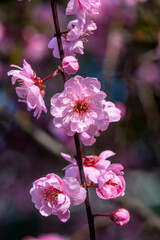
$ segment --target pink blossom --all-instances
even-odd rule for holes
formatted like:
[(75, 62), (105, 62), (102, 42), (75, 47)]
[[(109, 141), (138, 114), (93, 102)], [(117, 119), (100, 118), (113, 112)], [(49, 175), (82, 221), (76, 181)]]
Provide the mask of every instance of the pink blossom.
[(62, 67), (65, 72), (69, 75), (73, 75), (78, 71), (80, 67), (78, 63), (78, 60), (73, 56), (65, 56), (67, 57), (63, 58), (62, 63)]
[(16, 88), (16, 92), (19, 98), (19, 102), (23, 102), (27, 104), (27, 110), (30, 111), (34, 109), (35, 109), (34, 114), (35, 117), (36, 115), (38, 119), (39, 118), (43, 110), (46, 114), (47, 110), (43, 99), (45, 93), (44, 88), (45, 90), (45, 86), (42, 81), (39, 77), (36, 77), (36, 74), (28, 63), (24, 60), (23, 63), (23, 68), (20, 67), (16, 65), (11, 65), (11, 67), (15, 67), (19, 69), (15, 70), (12, 70), (8, 72), (8, 76), (12, 76), (12, 82), (13, 86), (17, 81), (19, 86), (17, 87)]
[(46, 176), (39, 179), (34, 182), (33, 181), (33, 186), (30, 191), (30, 193), (32, 197), (32, 201), (43, 216), (48, 216), (52, 214), (57, 215), (59, 219), (63, 222), (65, 222), (69, 219), (70, 215), (70, 213), (69, 208), (71, 204), (74, 205), (78, 205), (82, 203), (85, 199), (86, 195), (86, 190), (82, 187), (81, 187), (76, 179), (72, 177), (68, 177), (64, 179), (62, 179), (58, 176), (55, 174), (50, 173)]
[(31, 236), (27, 236), (22, 239), (23, 240), (69, 240), (69, 239), (65, 237), (58, 234), (40, 234), (39, 236), (35, 238)]
[(93, 14), (99, 14), (100, 0), (70, 0), (67, 6), (66, 11), (66, 15), (75, 15), (79, 18), (83, 20), (85, 20), (85, 15), (86, 13)]
[[(76, 132), (81, 134), (81, 138), (82, 142), (86, 145), (90, 145), (97, 140), (93, 138), (99, 135), (99, 130), (104, 131), (108, 128), (110, 122), (117, 121), (120, 119), (120, 111), (115, 107), (113, 103), (109, 102), (108, 103), (103, 99), (107, 96), (103, 91), (99, 91), (101, 86), (99, 82), (96, 78), (89, 78), (91, 77), (84, 78), (78, 75), (73, 78), (69, 79), (65, 84), (65, 88), (63, 92), (55, 94), (51, 99), (51, 114), (55, 117), (53, 121), (56, 127), (60, 128), (64, 128), (68, 136), (73, 136)], [(115, 108), (115, 114), (113, 113)]]
[(103, 199), (107, 199), (116, 198), (124, 195), (125, 187), (125, 181), (123, 177), (123, 176), (120, 175), (120, 176), (115, 173), (114, 171), (107, 169), (101, 173), (98, 178), (98, 187), (96, 190), (97, 195), (101, 198)]
[[(97, 29), (97, 28), (95, 23), (91, 20), (87, 20), (85, 24), (81, 21), (77, 19), (70, 21), (67, 27), (68, 28), (68, 32), (67, 33), (63, 33), (61, 38), (64, 52), (64, 56), (76, 56), (74, 55), (78, 53), (80, 54), (84, 54), (83, 49), (84, 49), (83, 44), (83, 42), (87, 43), (87, 39), (85, 37), (93, 33), (91, 32)], [(53, 50), (53, 56), (57, 58), (60, 58), (58, 46), (56, 37), (53, 37), (48, 44), (48, 48), (54, 49)]]
[(70, 21), (68, 24), (67, 28), (69, 31), (66, 36), (67, 41), (75, 41), (79, 39), (80, 41), (80, 38), (86, 41), (85, 37), (89, 35), (90, 33), (91, 35), (93, 30), (94, 32), (97, 28), (96, 24), (91, 20), (87, 20), (85, 24), (81, 21), (79, 19), (75, 19), (75, 20)]
[[(64, 55), (65, 56), (75, 56), (76, 53), (83, 54), (84, 54), (83, 49), (83, 44), (82, 40), (72, 41), (73, 42), (67, 41), (67, 39), (63, 37), (61, 37), (63, 47)], [(48, 44), (48, 48), (54, 49), (53, 50), (53, 56), (57, 58), (60, 58), (58, 46), (57, 42), (57, 38), (55, 37), (53, 38), (52, 38)]]
[(128, 211), (128, 210), (122, 208), (120, 209), (119, 209), (111, 213), (110, 216), (111, 220), (115, 222), (117, 225), (122, 226), (126, 225), (129, 221), (130, 219), (130, 215)]
[[(92, 182), (96, 184), (97, 183), (97, 179), (99, 176), (101, 171), (104, 170), (110, 166), (110, 161), (106, 160), (108, 158), (115, 155), (115, 153), (109, 150), (105, 150), (107, 151), (103, 151), (99, 156), (94, 155), (86, 156), (82, 156), (83, 167), (86, 181), (87, 184), (89, 184)], [(71, 156), (67, 154), (61, 153), (62, 157), (68, 161), (72, 163), (63, 169), (64, 171), (65, 169), (65, 177), (72, 177), (70, 176), (77, 178), (78, 181), (80, 181), (79, 172), (76, 160), (75, 158), (71, 158)]]

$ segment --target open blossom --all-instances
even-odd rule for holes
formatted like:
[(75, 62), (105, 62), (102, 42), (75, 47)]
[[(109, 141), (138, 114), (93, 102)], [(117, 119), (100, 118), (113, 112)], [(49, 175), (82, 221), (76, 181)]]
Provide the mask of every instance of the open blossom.
[(126, 225), (129, 221), (130, 219), (130, 215), (128, 211), (128, 210), (121, 208), (111, 213), (110, 216), (111, 220), (115, 222), (117, 225), (122, 226)]
[[(115, 171), (115, 173), (119, 173), (124, 174), (120, 171), (124, 168), (123, 167), (121, 164), (111, 164), (109, 160), (105, 160), (108, 159), (110, 157), (115, 155), (115, 153), (109, 150), (105, 150), (107, 151), (103, 151), (99, 156), (94, 155), (86, 156), (82, 156), (83, 167), (86, 181), (87, 184), (90, 184), (92, 182), (96, 184), (101, 171), (105, 171), (103, 170), (108, 169)], [(77, 163), (75, 158), (71, 158), (71, 156), (67, 154), (61, 153), (62, 157), (68, 161), (72, 163), (67, 166), (62, 170), (65, 170), (65, 177), (74, 177), (78, 179), (79, 182), (80, 180), (79, 172), (78, 168)]]
[(66, 36), (67, 41), (75, 41), (79, 39), (80, 41), (80, 38), (83, 39), (90, 34), (93, 34), (92, 31), (95, 31), (97, 28), (96, 24), (91, 20), (87, 20), (85, 24), (80, 20), (79, 19), (75, 19), (75, 20), (70, 21), (67, 26), (67, 28), (69, 31)]
[[(101, 86), (99, 82), (96, 78), (89, 78), (91, 77), (84, 78), (78, 75), (73, 78), (69, 79), (65, 84), (65, 88), (63, 92), (55, 94), (51, 99), (51, 113), (54, 117), (53, 123), (56, 127), (60, 128), (64, 128), (68, 136), (73, 136), (76, 132), (81, 134), (81, 138), (82, 142), (86, 145), (91, 145), (95, 136), (99, 135), (99, 130), (104, 131), (108, 128), (110, 122), (114, 121), (118, 121), (120, 118), (120, 110), (118, 116), (116, 108), (115, 106), (115, 115), (114, 117), (113, 106), (108, 106), (105, 100), (106, 95), (103, 91), (99, 91)], [(86, 133), (87, 137), (84, 135), (82, 135)]]
[(62, 222), (66, 222), (69, 218), (70, 217), (70, 213), (69, 208), (71, 204), (74, 205), (78, 205), (82, 203), (85, 199), (86, 197), (86, 190), (82, 187), (80, 185), (76, 179), (72, 177), (68, 177), (64, 179), (62, 179), (58, 176), (55, 174), (50, 173), (46, 176), (39, 179), (34, 182), (33, 181), (33, 186), (30, 191), (30, 193), (32, 197), (32, 201), (43, 216), (48, 216), (52, 214), (58, 216), (58, 217)]
[(78, 60), (73, 56), (67, 56), (63, 58), (62, 63), (62, 67), (65, 72), (69, 75), (73, 75), (78, 71), (80, 67), (78, 63)]
[(38, 119), (39, 118), (43, 110), (46, 114), (47, 111), (43, 98), (45, 94), (45, 86), (42, 81), (39, 77), (36, 77), (36, 74), (28, 63), (24, 60), (23, 63), (23, 68), (20, 67), (15, 65), (11, 65), (11, 67), (13, 67), (17, 68), (16, 70), (12, 70), (8, 72), (8, 76), (12, 76), (12, 82), (13, 86), (17, 81), (18, 85), (16, 88), (16, 92), (19, 98), (20, 98), (19, 101), (27, 104), (27, 110), (30, 111), (34, 109), (35, 109), (34, 114), (35, 117), (36, 115)]
[(85, 17), (86, 13), (93, 14), (99, 14), (100, 0), (70, 0), (67, 6), (66, 11), (66, 15), (75, 15), (79, 18), (85, 21)]
[[(63, 37), (61, 37), (62, 44), (63, 46), (64, 56), (75, 56), (76, 53), (83, 54), (84, 54), (83, 50), (84, 46), (83, 48), (83, 42), (82, 40), (72, 41), (67, 41), (67, 39)], [(53, 50), (53, 56), (57, 58), (60, 58), (58, 46), (57, 39), (57, 37), (53, 37), (55, 38), (52, 38), (48, 44), (48, 48), (54, 49)]]
[[(83, 49), (84, 49), (83, 42), (87, 43), (87, 39), (84, 37), (86, 37), (90, 34), (92, 34), (92, 31), (96, 30), (97, 28), (95, 23), (91, 20), (87, 20), (85, 24), (81, 21), (78, 19), (76, 19), (69, 22), (67, 27), (68, 31), (67, 33), (63, 33), (61, 37), (62, 44), (63, 46), (64, 56), (74, 56), (77, 54), (84, 54)], [(53, 56), (57, 58), (60, 58), (57, 40), (57, 37), (53, 37), (48, 44), (48, 48), (54, 49), (53, 50)]]
[(101, 173), (98, 178), (98, 186), (96, 190), (97, 196), (103, 199), (107, 199), (116, 198), (124, 195), (125, 187), (125, 181), (122, 175), (117, 175), (114, 171), (106, 169), (106, 170)]

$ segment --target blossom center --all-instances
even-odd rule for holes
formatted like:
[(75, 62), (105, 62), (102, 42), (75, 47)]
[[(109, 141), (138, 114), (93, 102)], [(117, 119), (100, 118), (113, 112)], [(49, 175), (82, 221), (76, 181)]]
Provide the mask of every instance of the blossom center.
[(88, 157), (82, 156), (82, 161), (84, 166), (88, 167), (92, 167), (93, 166), (100, 160), (98, 156), (96, 156)]
[(110, 179), (110, 181), (109, 179), (106, 183), (106, 185), (112, 185), (114, 187), (118, 186), (118, 184), (114, 182), (114, 181)]
[(50, 187), (46, 189), (44, 189), (44, 195), (43, 196), (46, 202), (48, 202), (52, 203), (57, 200), (58, 196), (61, 192), (61, 191), (51, 186), (52, 187)]
[(83, 114), (87, 112), (89, 108), (89, 107), (88, 103), (84, 100), (78, 99), (75, 104), (74, 109), (74, 111), (80, 114)]
[(43, 83), (43, 82), (39, 77), (35, 77), (34, 79), (33, 77), (34, 84), (39, 87), (40, 91), (44, 90), (46, 87)]

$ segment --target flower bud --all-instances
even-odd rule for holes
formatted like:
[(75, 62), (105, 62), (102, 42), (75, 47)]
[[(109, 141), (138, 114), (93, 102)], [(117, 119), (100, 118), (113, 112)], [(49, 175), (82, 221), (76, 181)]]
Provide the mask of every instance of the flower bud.
[(80, 66), (79, 67), (78, 60), (73, 56), (66, 56), (62, 61), (62, 67), (64, 71), (65, 72), (69, 75), (73, 75), (79, 70)]
[(125, 225), (129, 222), (130, 218), (130, 214), (129, 214), (128, 210), (122, 208), (120, 209), (119, 209), (111, 213), (110, 216), (111, 220), (115, 222), (117, 225), (121, 226)]

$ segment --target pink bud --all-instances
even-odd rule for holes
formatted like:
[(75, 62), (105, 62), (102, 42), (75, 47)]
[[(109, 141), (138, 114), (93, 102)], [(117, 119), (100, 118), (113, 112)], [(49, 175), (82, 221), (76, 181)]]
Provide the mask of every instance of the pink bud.
[(62, 63), (62, 67), (65, 72), (69, 75), (73, 75), (78, 71), (80, 67), (78, 63), (78, 60), (73, 56), (67, 56), (63, 59)]
[(115, 222), (117, 225), (121, 226), (125, 225), (129, 222), (130, 218), (130, 214), (129, 214), (128, 210), (122, 208), (120, 209), (119, 209), (111, 213), (110, 216), (111, 220)]

